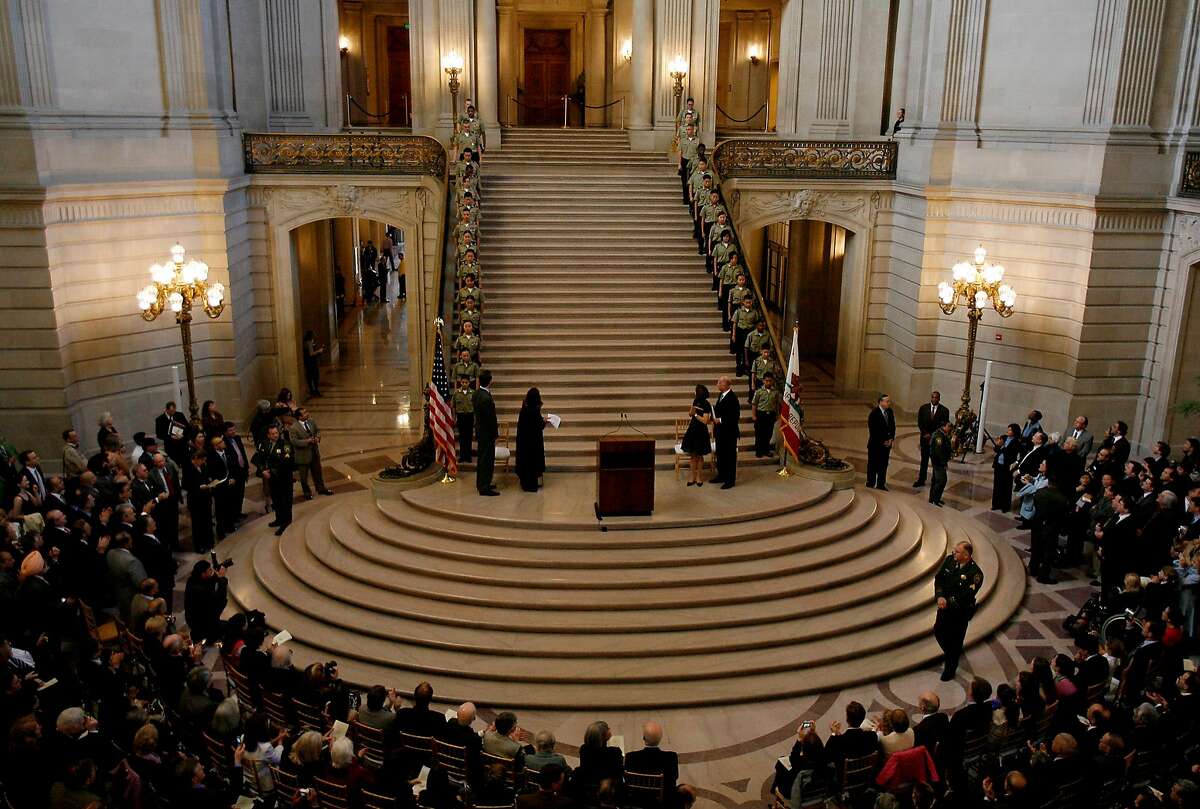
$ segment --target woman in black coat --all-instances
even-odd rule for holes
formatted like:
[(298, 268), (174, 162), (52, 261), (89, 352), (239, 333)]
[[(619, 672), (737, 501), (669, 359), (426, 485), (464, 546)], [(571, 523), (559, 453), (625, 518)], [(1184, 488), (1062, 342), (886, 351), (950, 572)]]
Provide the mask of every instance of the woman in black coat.
[(516, 442), (516, 471), (523, 491), (536, 492), (539, 487), (539, 481), (545, 470), (544, 428), (547, 423), (541, 412), (542, 402), (539, 390), (535, 387), (528, 391), (523, 402), (518, 419)]

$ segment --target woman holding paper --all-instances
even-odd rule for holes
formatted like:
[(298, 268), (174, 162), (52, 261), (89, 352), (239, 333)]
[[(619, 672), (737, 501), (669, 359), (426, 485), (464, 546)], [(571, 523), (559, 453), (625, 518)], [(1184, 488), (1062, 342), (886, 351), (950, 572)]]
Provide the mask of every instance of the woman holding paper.
[(539, 481), (545, 470), (545, 453), (543, 432), (547, 424), (551, 423), (551, 417), (541, 415), (542, 402), (539, 391), (535, 386), (526, 393), (518, 418), (516, 442), (516, 470), (522, 490), (530, 492), (538, 491)]

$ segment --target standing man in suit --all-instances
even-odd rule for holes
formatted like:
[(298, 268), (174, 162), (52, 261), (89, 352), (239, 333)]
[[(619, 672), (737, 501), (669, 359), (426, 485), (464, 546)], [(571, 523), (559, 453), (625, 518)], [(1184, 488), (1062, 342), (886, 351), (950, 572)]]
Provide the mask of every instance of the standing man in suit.
[(157, 527), (153, 517), (148, 514), (142, 514), (135, 524), (135, 534), (133, 539), (132, 550), (146, 570), (149, 577), (154, 579), (160, 584), (160, 596), (166, 601), (168, 612), (173, 612), (173, 603), (175, 576), (178, 565), (169, 547), (158, 538), (156, 532)]
[(925, 485), (929, 459), (930, 444), (934, 433), (942, 423), (949, 422), (950, 416), (948, 408), (940, 403), (940, 391), (933, 391), (930, 396), (930, 401), (922, 405), (917, 412), (917, 422), (920, 434), (920, 443), (921, 459), (918, 478), (913, 485), (919, 487)]
[(148, 576), (144, 564), (131, 552), (132, 536), (126, 531), (117, 531), (113, 537), (105, 558), (107, 565), (110, 586), (114, 594), (118, 609), (123, 620), (128, 624), (130, 617), (130, 610), (133, 598), (139, 593), (141, 584)]
[(292, 446), (277, 425), (271, 424), (267, 430), (266, 439), (258, 448), (254, 461), (265, 484), (269, 489), (276, 519), (267, 525), (275, 527), (277, 536), (281, 535), (292, 520), (294, 453)]
[(663, 795), (668, 799), (675, 794), (677, 788), (678, 772), (678, 758), (677, 753), (660, 749), (664, 729), (658, 722), (648, 721), (643, 726), (643, 735), (644, 749), (630, 752), (625, 759), (625, 771), (651, 775), (662, 774)]
[(166, 403), (163, 412), (156, 417), (155, 424), (155, 434), (168, 456), (178, 465), (183, 465), (186, 460), (186, 435), (188, 428), (188, 423), (185, 417), (177, 411), (176, 403), (171, 401)]
[(710, 482), (720, 482), (722, 490), (733, 488), (736, 482), (737, 444), (740, 434), (740, 404), (731, 387), (731, 379), (724, 375), (717, 380), (718, 397), (714, 407), (713, 417), (717, 474)]
[(233, 422), (225, 421), (224, 426), (224, 454), (230, 477), (228, 492), (230, 512), (235, 523), (243, 516), (242, 511), (246, 484), (249, 474), (250, 455), (246, 452), (244, 443)]
[(1101, 600), (1107, 598), (1122, 585), (1124, 576), (1138, 568), (1136, 557), (1137, 549), (1136, 522), (1133, 518), (1127, 495), (1119, 493), (1113, 497), (1112, 504), (1114, 513), (1104, 525), (1097, 525), (1094, 534), (1101, 557)]
[(1082, 459), (1086, 459), (1092, 451), (1094, 440), (1093, 434), (1088, 431), (1088, 417), (1080, 415), (1075, 418), (1072, 429), (1065, 434), (1064, 439), (1069, 438), (1074, 439), (1075, 443), (1074, 454)]
[(80, 440), (77, 432), (73, 429), (69, 429), (62, 432), (64, 444), (62, 455), (63, 474), (70, 478), (77, 477), (87, 470), (87, 459), (80, 450)]
[(479, 373), (477, 388), (473, 395), (473, 405), (477, 446), (476, 470), (477, 490), (481, 496), (496, 496), (500, 495), (493, 482), (495, 459), (495, 448), (498, 435), (498, 423), (495, 405), (490, 389), (492, 374), (489, 369)]
[(23, 468), (20, 476), (29, 480), (31, 490), (37, 497), (39, 502), (44, 500), (48, 492), (44, 476), (40, 467), (40, 458), (34, 450), (27, 450), (20, 453), (19, 458)]
[(890, 457), (890, 453), (895, 437), (895, 418), (889, 394), (881, 394), (877, 401), (877, 407), (872, 410), (868, 419), (869, 438), (867, 446), (868, 458), (866, 487), (886, 491), (886, 472)]
[(313, 482), (321, 495), (332, 495), (332, 491), (326, 488), (321, 467), (320, 447), (321, 437), (319, 426), (309, 416), (307, 408), (302, 406), (296, 410), (296, 420), (288, 429), (288, 436), (294, 449), (294, 460), (298, 469), (302, 491), (306, 500), (313, 499), (308, 479), (311, 471)]
[(1110, 426), (1107, 437), (1100, 445), (1100, 449), (1109, 449), (1110, 460), (1121, 470), (1129, 457), (1130, 451), (1130, 445), (1127, 438), (1128, 426), (1124, 421), (1116, 421)]

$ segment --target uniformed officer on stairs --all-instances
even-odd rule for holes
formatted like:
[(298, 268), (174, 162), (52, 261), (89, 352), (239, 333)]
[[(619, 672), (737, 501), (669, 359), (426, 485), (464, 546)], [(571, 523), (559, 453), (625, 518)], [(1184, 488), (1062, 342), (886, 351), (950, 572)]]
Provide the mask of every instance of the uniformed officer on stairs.
[(944, 654), (944, 668), (940, 680), (949, 681), (954, 678), (963, 649), (966, 631), (976, 607), (976, 599), (984, 581), (983, 573), (973, 559), (973, 545), (967, 541), (960, 541), (954, 547), (952, 554), (945, 559), (935, 576), (935, 593), (937, 604), (937, 615), (934, 628), (934, 635)]

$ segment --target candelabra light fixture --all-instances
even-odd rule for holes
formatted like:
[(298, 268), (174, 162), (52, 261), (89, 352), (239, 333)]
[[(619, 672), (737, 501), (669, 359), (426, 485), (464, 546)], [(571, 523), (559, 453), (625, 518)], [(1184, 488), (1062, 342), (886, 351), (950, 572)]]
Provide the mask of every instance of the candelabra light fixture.
[(189, 398), (189, 410), (192, 417), (197, 417), (199, 410), (196, 397), (190, 326), (193, 318), (193, 306), (200, 306), (209, 318), (218, 318), (225, 307), (225, 286), (218, 282), (208, 283), (209, 267), (203, 262), (194, 260), (184, 261), (186, 249), (177, 242), (171, 250), (171, 260), (162, 264), (155, 264), (150, 267), (152, 283), (141, 289), (137, 296), (141, 316), (147, 321), (152, 321), (168, 309), (174, 314), (181, 331)]
[(457, 99), (460, 88), (459, 76), (462, 72), (464, 67), (464, 58), (456, 51), (451, 51), (442, 59), (442, 66), (445, 73), (449, 76), (448, 85), (452, 98), (452, 118), (457, 122)]
[(631, 62), (632, 56), (632, 42), (631, 38), (626, 38), (622, 44), (620, 53), (623, 60), (627, 63)]
[(681, 105), (683, 90), (683, 80), (687, 76), (688, 68), (688, 63), (682, 55), (676, 55), (669, 65), (670, 75), (674, 82), (673, 89), (675, 100), (675, 105), (676, 115), (678, 116)]
[(341, 35), (339, 38), (339, 51), (344, 56), (348, 55), (351, 43), (349, 37), (345, 35)]
[(760, 49), (758, 44), (752, 44), (748, 47), (747, 56), (751, 65), (757, 66), (760, 60)]
[(955, 264), (952, 270), (952, 282), (941, 282), (938, 287), (938, 297), (942, 311), (949, 316), (961, 305), (966, 307), (969, 324), (965, 378), (960, 407), (956, 413), (955, 422), (960, 428), (971, 418), (970, 401), (972, 370), (979, 322), (989, 304), (1003, 318), (1013, 315), (1017, 292), (1008, 284), (1002, 282), (1005, 270), (1001, 265), (987, 262), (987, 253), (982, 244), (974, 250), (973, 262), (963, 261)]

